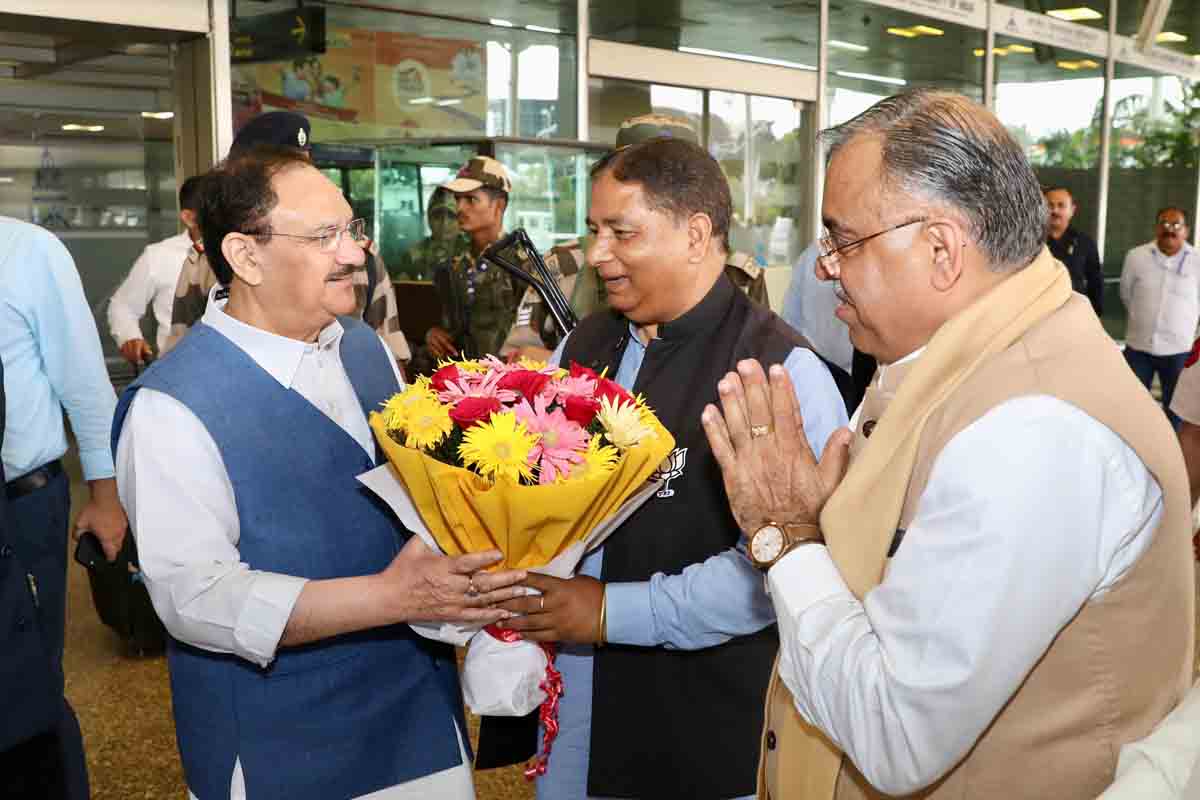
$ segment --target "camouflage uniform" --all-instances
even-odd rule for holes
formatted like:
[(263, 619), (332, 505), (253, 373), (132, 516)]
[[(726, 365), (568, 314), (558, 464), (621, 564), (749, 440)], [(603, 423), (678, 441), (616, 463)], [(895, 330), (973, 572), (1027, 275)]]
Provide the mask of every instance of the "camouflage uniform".
[[(352, 277), (357, 301), (355, 314), (379, 333), (397, 360), (405, 362), (411, 359), (408, 343), (400, 327), (397, 305), (392, 284), (381, 258), (368, 256), (368, 267), (375, 268), (376, 280), (373, 297), (368, 307), (366, 296), (369, 284), (367, 269), (357, 270)], [(206, 309), (210, 290), (217, 281), (205, 255), (193, 250), (186, 259), (178, 281), (172, 311), (171, 331), (163, 350), (168, 352), (190, 328), (201, 319)]]
[[(590, 314), (607, 307), (605, 284), (594, 267), (586, 263), (585, 254), (589, 241), (585, 238), (551, 248), (545, 258), (547, 267), (578, 317), (582, 319)], [(526, 346), (555, 348), (560, 340), (561, 334), (540, 295), (530, 287), (523, 295), (515, 320), (503, 347), (506, 352)], [(733, 283), (753, 300), (765, 306), (769, 305), (764, 269), (748, 254), (736, 252), (726, 258), (725, 273)]]
[(430, 279), (438, 267), (470, 251), (470, 238), (459, 230), (455, 220), (457, 212), (454, 194), (444, 187), (439, 187), (431, 194), (427, 210), (427, 219), (432, 235), (407, 249), (396, 264), (390, 270), (393, 279)]
[[(442, 304), (442, 325), (464, 357), (475, 358), (489, 354), (502, 355), (505, 341), (512, 326), (525, 285), (501, 268), (481, 261), (469, 251), (454, 258), (435, 272), (433, 280)], [(512, 184), (507, 169), (499, 162), (487, 156), (477, 156), (470, 159), (444, 187), (458, 196), (484, 188), (502, 193), (506, 197), (512, 192)]]
[(464, 356), (473, 358), (489, 354), (506, 355), (505, 341), (516, 317), (517, 310), (525, 285), (499, 267), (478, 261), (468, 252), (439, 267), (434, 276), (434, 282), (442, 302), (442, 325)]

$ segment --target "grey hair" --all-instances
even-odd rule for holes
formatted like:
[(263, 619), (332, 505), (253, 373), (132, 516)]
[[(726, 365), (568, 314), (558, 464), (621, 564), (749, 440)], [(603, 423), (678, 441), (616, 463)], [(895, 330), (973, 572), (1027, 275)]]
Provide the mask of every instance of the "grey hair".
[(896, 188), (913, 197), (945, 205), (964, 216), (971, 237), (987, 257), (994, 271), (1014, 271), (1029, 265), (1045, 245), (1048, 213), (1041, 187), (1022, 150), (992, 113), (966, 97), (945, 91), (917, 89), (886, 98), (847, 122), (822, 132), (821, 137), (827, 146), (826, 165), (846, 143), (863, 134), (881, 137), (883, 178), (885, 190)]

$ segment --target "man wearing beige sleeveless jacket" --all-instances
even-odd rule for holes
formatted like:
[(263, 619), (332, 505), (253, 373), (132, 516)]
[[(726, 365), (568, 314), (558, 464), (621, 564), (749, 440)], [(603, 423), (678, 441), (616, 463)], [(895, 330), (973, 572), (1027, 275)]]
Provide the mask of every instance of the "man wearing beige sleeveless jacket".
[(722, 408), (706, 407), (704, 424), (752, 560), (765, 570), (779, 622), (781, 647), (767, 702), (758, 794), (778, 800), (907, 796), (946, 798), (1095, 798), (1112, 779), (1120, 745), (1142, 737), (1173, 708), (1191, 681), (1193, 642), (1193, 567), (1189, 545), (1190, 507), (1185, 469), (1172, 429), (1126, 365), (1063, 267), (1044, 247), (1046, 212), (1039, 185), (1022, 152), (991, 113), (963, 96), (916, 90), (886, 100), (829, 132), (819, 277), (839, 282), (839, 316), (856, 347), (878, 358), (880, 370), (851, 426), (831, 437), (818, 464), (805, 440), (786, 374), (746, 360), (718, 384)]

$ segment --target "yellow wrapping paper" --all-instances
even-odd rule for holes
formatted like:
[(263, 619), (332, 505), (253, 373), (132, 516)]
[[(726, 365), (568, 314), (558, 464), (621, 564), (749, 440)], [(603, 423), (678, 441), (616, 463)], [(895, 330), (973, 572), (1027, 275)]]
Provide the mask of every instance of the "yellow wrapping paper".
[(674, 437), (655, 419), (648, 423), (655, 433), (621, 454), (615, 470), (604, 476), (545, 485), (525, 486), (502, 480), (493, 485), (469, 470), (442, 463), (418, 450), (398, 444), (387, 434), (382, 415), (372, 412), (369, 422), (390, 464), (403, 484), (430, 532), (447, 555), (454, 556), (496, 548), (505, 555), (498, 568), (532, 568), (545, 565), (571, 545), (584, 539), (597, 525), (616, 512), (627, 499), (643, 486), (674, 448)]

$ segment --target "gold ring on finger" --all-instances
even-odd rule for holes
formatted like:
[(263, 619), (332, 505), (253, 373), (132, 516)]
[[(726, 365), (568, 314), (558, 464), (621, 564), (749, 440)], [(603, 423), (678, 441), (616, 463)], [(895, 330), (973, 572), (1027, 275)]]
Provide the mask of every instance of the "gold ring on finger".
[(470, 597), (477, 596), (479, 593), (477, 588), (473, 582), (473, 576), (470, 576), (468, 580), (468, 586), (467, 595)]
[(771, 433), (771, 425), (753, 425), (750, 429), (751, 439), (765, 436)]
[(544, 611), (545, 599), (545, 595), (539, 595), (539, 612)]

